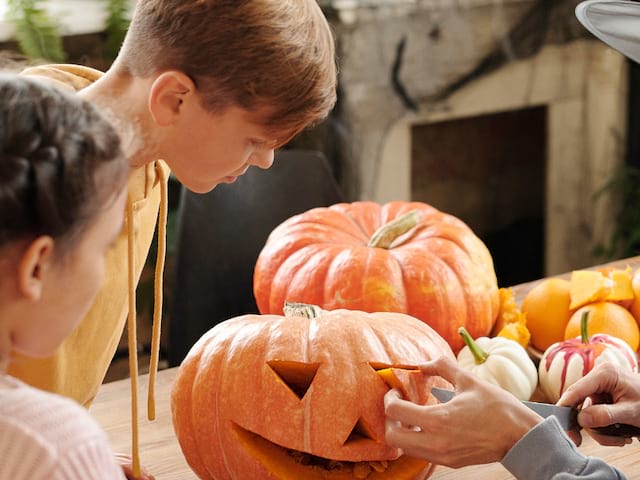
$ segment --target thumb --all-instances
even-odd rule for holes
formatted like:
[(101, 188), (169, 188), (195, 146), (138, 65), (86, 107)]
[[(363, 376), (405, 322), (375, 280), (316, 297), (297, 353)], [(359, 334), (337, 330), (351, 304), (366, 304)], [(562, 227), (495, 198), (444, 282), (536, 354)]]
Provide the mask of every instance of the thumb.
[(597, 404), (581, 409), (578, 415), (578, 423), (584, 428), (594, 428), (601, 427), (617, 423), (634, 423), (634, 412), (629, 410), (626, 406), (619, 404)]
[(399, 390), (394, 388), (390, 390), (385, 394), (384, 399), (384, 405), (385, 411), (386, 411), (389, 405), (401, 399), (401, 395), (399, 391)]

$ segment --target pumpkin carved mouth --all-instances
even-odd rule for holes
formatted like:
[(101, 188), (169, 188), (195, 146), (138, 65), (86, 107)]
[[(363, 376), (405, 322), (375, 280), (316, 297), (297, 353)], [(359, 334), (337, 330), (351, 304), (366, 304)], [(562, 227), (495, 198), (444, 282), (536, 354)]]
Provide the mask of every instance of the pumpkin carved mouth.
[[(404, 456), (391, 460), (379, 460), (351, 461), (330, 459), (278, 445), (268, 439), (233, 422), (233, 430), (245, 450), (280, 480), (298, 480), (302, 478), (311, 480), (332, 479), (347, 479), (374, 480), (378, 479), (413, 480), (429, 466), (427, 461)], [(313, 380), (319, 367), (319, 363), (309, 364), (287, 361), (268, 361), (267, 363), (281, 382), (285, 385), (302, 401)], [(408, 374), (417, 372), (417, 367), (406, 365), (390, 365), (377, 362), (368, 362), (371, 368), (377, 372), (389, 387), (400, 386), (399, 371), (403, 371)], [(363, 420), (359, 418), (343, 445), (358, 443), (364, 446), (368, 442), (376, 443), (372, 430)]]
[[(321, 480), (325, 479), (342, 480), (352, 479), (365, 480), (380, 480), (384, 479), (403, 480), (413, 480), (419, 478), (426, 478), (431, 470), (425, 471), (430, 464), (426, 461), (406, 456), (402, 456), (395, 460), (363, 461), (359, 462), (339, 461), (316, 456), (311, 454), (282, 447), (255, 433), (245, 429), (234, 423), (232, 428), (237, 437), (239, 442), (251, 456), (257, 460), (279, 480)], [(422, 472), (425, 477), (418, 477)]]

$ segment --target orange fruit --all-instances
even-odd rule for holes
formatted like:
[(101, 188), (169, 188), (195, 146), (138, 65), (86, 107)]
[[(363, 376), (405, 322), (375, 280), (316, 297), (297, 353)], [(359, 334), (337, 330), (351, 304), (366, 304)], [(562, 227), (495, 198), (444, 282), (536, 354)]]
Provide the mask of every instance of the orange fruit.
[(540, 282), (527, 293), (522, 303), (522, 312), (526, 314), (526, 322), (531, 335), (530, 343), (537, 349), (543, 352), (552, 344), (563, 340), (566, 326), (572, 313), (569, 308), (570, 302), (570, 282), (559, 278), (548, 278)]
[(640, 343), (640, 330), (633, 315), (625, 308), (615, 303), (602, 301), (586, 305), (575, 311), (567, 324), (564, 336), (565, 339), (579, 337), (581, 334), (581, 317), (583, 312), (587, 310), (590, 312), (588, 318), (587, 331), (589, 337), (597, 333), (602, 333), (614, 336), (625, 341), (636, 352)]
[(634, 293), (634, 299), (629, 308), (630, 311), (636, 320), (636, 321), (640, 326), (640, 268), (633, 274), (632, 281), (632, 289)]

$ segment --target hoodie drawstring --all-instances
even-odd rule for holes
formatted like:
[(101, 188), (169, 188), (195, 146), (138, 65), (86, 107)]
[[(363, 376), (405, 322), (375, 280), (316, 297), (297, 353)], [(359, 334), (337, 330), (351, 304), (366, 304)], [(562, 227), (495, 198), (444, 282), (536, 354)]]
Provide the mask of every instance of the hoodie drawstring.
[[(158, 222), (157, 252), (154, 283), (154, 306), (149, 374), (148, 396), (147, 403), (149, 420), (155, 420), (155, 384), (159, 360), (160, 338), (163, 301), (163, 279), (166, 249), (166, 232), (168, 212), (168, 202), (167, 173), (157, 161), (155, 167), (157, 178), (160, 184), (160, 202)], [(134, 213), (133, 200), (129, 198), (127, 204), (128, 273), (129, 297), (128, 330), (129, 367), (131, 382), (132, 467), (134, 477), (139, 477), (141, 473), (139, 450), (138, 386), (137, 328), (136, 323), (137, 318), (136, 299), (136, 270)]]
[(159, 358), (161, 324), (163, 305), (163, 277), (165, 261), (166, 247), (166, 235), (168, 211), (168, 205), (167, 178), (166, 173), (160, 165), (156, 163), (156, 171), (158, 175), (160, 183), (160, 192), (161, 196), (158, 223), (158, 230), (157, 253), (155, 269), (154, 286), (154, 308), (152, 328), (151, 354), (150, 359), (149, 373), (148, 396), (147, 403), (149, 420), (155, 420), (155, 385), (158, 368)]
[(128, 281), (129, 289), (128, 338), (129, 366), (131, 389), (131, 411), (132, 433), (132, 468), (134, 477), (139, 477), (141, 473), (139, 453), (138, 428), (138, 369), (137, 346), (136, 317), (136, 300), (135, 287), (136, 283), (135, 266), (135, 246), (134, 223), (134, 215), (133, 200), (128, 197), (127, 206), (127, 230), (128, 252)]

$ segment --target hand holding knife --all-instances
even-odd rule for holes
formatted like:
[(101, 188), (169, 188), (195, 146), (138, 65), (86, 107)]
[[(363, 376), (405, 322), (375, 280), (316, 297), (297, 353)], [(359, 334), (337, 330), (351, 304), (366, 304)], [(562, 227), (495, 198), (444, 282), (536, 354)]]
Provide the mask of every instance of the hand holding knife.
[[(542, 417), (546, 418), (552, 415), (556, 417), (561, 426), (565, 431), (578, 430), (582, 427), (577, 422), (578, 411), (576, 408), (540, 402), (522, 401), (523, 404), (534, 411)], [(602, 427), (590, 428), (594, 431), (602, 435), (630, 438), (640, 436), (640, 427), (626, 424), (615, 423), (610, 425)], [(452, 399), (454, 395), (454, 391), (434, 387), (431, 391), (434, 396), (442, 403), (446, 402)]]
[[(555, 458), (568, 464), (583, 465), (585, 456), (572, 447), (572, 442), (579, 446), (582, 439), (577, 421), (578, 416), (585, 428), (602, 425), (608, 418), (618, 422), (635, 423), (637, 417), (628, 409), (640, 404), (640, 376), (635, 373), (619, 371), (609, 363), (603, 363), (565, 391), (558, 405), (524, 403), (500, 387), (484, 380), (461, 368), (453, 358), (443, 356), (420, 365), (420, 371), (426, 376), (437, 377), (431, 386), (445, 389), (443, 394), (434, 389), (432, 393), (444, 403), (421, 406), (403, 399), (397, 389), (391, 389), (385, 396), (386, 431), (385, 438), (388, 445), (401, 449), (408, 455), (453, 468), (501, 461), (507, 469), (522, 466), (541, 475), (528, 478), (550, 478), (546, 473), (555, 472), (555, 464), (537, 461), (538, 457), (545, 455), (545, 444), (553, 445)], [(612, 430), (590, 431), (595, 441), (602, 445), (621, 446), (631, 442), (631, 437), (640, 433), (636, 428), (608, 426)], [(601, 475), (592, 478), (625, 478), (609, 475), (618, 472), (614, 467), (596, 461), (592, 466)], [(540, 422), (541, 418), (556, 414), (558, 422)], [(611, 395), (613, 403), (608, 406), (602, 396), (605, 392)], [(584, 403), (583, 412), (570, 407)], [(587, 407), (588, 400), (597, 402)], [(563, 431), (572, 441), (568, 442)]]

